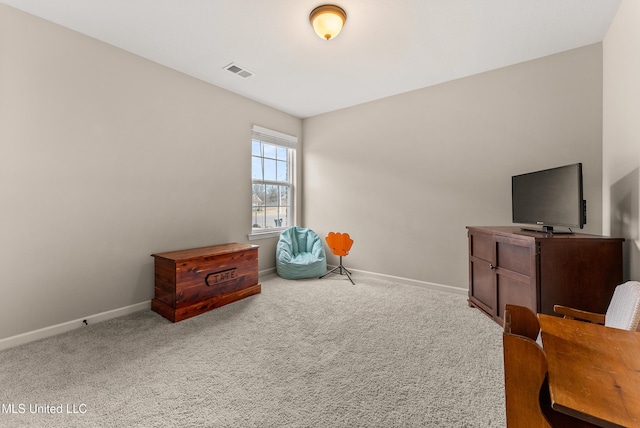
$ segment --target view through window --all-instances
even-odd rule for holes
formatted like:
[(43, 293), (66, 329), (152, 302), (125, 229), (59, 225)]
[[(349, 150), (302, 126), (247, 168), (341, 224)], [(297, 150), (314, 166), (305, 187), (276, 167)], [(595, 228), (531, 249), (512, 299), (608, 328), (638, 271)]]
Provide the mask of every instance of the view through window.
[[(295, 151), (294, 147), (296, 138), (254, 126), (252, 134), (252, 232), (257, 234), (286, 228), (293, 225), (293, 180), (292, 167)], [(261, 132), (256, 131), (257, 127)]]

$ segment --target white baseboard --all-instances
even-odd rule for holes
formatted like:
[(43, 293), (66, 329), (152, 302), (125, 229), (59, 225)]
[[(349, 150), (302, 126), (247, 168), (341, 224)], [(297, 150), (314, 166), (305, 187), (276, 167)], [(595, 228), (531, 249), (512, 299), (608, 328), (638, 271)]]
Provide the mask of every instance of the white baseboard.
[[(350, 272), (355, 272), (370, 277), (382, 279), (399, 283), (409, 285), (417, 286), (461, 295), (468, 296), (468, 289), (456, 287), (440, 284), (395, 276), (372, 272), (349, 268)], [(334, 266), (328, 267), (333, 268)]]
[(276, 267), (272, 267), (264, 270), (261, 270), (258, 272), (259, 278), (276, 273)]
[(92, 315), (82, 318), (47, 327), (13, 336), (4, 339), (0, 339), (0, 351), (6, 349), (37, 340), (49, 337), (70, 331), (82, 327), (86, 325), (104, 321), (140, 311), (150, 309), (151, 305), (151, 300), (108, 311)]

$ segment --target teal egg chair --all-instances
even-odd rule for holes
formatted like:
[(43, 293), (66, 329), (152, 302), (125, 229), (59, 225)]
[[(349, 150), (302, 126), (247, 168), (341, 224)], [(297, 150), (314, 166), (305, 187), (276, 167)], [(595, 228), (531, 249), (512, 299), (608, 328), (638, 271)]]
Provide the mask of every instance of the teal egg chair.
[(293, 226), (283, 231), (280, 236), (276, 249), (276, 267), (278, 275), (286, 279), (298, 279), (318, 277), (326, 273), (326, 256), (321, 238), (312, 229)]

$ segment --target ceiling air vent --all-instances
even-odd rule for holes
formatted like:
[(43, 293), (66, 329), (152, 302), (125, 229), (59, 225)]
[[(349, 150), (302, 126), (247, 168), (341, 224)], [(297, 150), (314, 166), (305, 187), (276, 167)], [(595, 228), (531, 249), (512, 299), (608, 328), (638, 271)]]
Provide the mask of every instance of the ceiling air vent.
[(255, 74), (254, 73), (244, 68), (237, 65), (237, 64), (232, 63), (228, 65), (223, 68), (243, 78), (247, 78), (252, 76)]

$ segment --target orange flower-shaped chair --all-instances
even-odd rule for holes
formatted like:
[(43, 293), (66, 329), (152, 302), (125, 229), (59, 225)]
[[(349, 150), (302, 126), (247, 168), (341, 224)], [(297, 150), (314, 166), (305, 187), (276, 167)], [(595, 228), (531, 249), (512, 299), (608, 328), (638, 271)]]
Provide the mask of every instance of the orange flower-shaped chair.
[(330, 232), (326, 238), (325, 238), (329, 248), (334, 255), (339, 256), (339, 265), (333, 269), (324, 274), (320, 278), (324, 277), (331, 273), (338, 273), (341, 275), (347, 275), (352, 284), (355, 284), (351, 277), (351, 272), (342, 265), (342, 257), (348, 255), (354, 241), (350, 237), (348, 233), (340, 233)]

